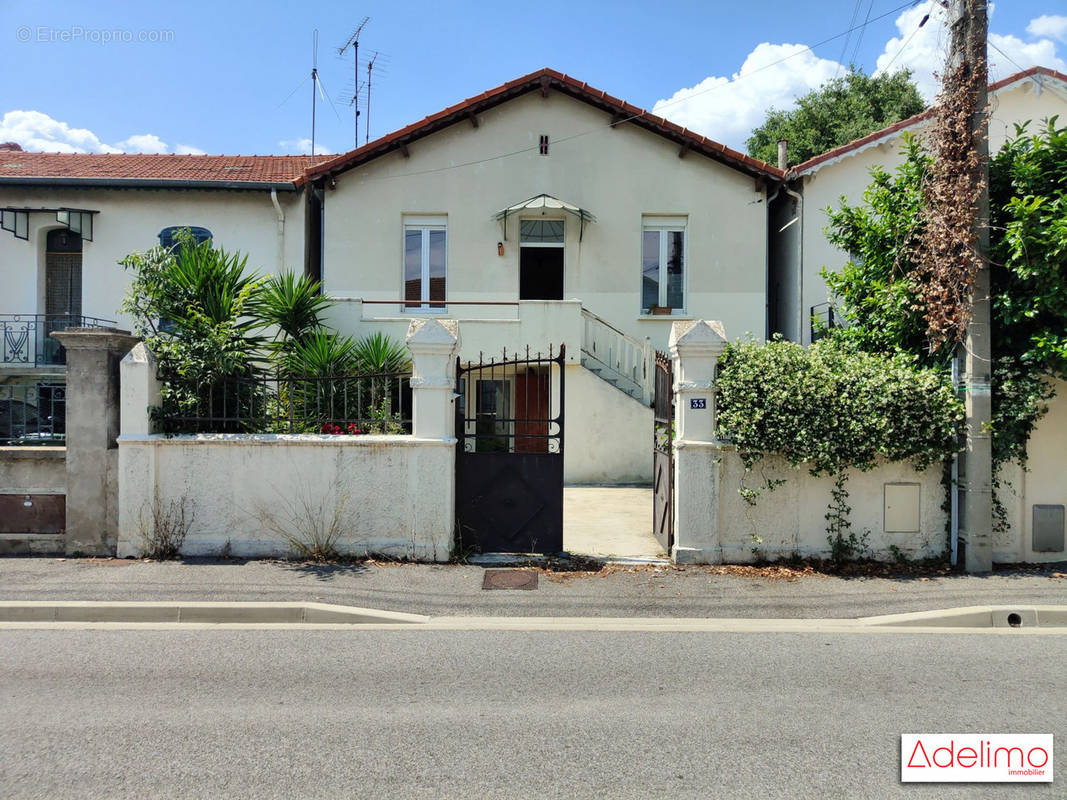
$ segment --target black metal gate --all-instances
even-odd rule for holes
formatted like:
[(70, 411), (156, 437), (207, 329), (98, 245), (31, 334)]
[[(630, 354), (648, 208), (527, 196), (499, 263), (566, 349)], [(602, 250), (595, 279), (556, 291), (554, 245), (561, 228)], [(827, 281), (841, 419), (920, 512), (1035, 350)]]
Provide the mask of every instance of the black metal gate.
[(463, 552), (555, 553), (563, 551), (564, 366), (565, 347), (561, 345), (557, 354), (531, 356), (528, 347), (523, 357), (503, 353), (503, 358), (457, 364), (456, 434), (457, 438), (456, 481), (457, 549)]
[(653, 453), (654, 497), (654, 534), (666, 553), (670, 555), (674, 537), (673, 490), (673, 452), (674, 418), (673, 369), (671, 359), (664, 353), (657, 351), (655, 360)]

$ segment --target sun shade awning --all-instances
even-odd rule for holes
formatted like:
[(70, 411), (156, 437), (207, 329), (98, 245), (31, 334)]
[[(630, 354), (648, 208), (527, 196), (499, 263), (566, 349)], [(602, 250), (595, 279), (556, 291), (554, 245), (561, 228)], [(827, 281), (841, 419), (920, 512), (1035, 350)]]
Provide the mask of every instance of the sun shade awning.
[(498, 212), (494, 215), (494, 219), (501, 221), (505, 240), (507, 220), (509, 216), (526, 211), (534, 211), (539, 210), (543, 213), (549, 210), (554, 211), (563, 211), (578, 217), (580, 221), (580, 242), (584, 232), (584, 225), (588, 222), (596, 222), (596, 218), (591, 212), (547, 194), (541, 194), (513, 205)]

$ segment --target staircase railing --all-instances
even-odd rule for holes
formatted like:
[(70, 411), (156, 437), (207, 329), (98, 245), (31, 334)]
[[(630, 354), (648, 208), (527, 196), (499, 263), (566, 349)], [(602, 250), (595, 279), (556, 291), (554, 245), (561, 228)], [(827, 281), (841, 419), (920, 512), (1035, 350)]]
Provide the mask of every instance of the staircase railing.
[(630, 336), (583, 307), (582, 311), (583, 323), (582, 355), (589, 361), (602, 377), (616, 383), (618, 387), (646, 405), (651, 405), (653, 396), (654, 366), (654, 350), (648, 337), (643, 341)]

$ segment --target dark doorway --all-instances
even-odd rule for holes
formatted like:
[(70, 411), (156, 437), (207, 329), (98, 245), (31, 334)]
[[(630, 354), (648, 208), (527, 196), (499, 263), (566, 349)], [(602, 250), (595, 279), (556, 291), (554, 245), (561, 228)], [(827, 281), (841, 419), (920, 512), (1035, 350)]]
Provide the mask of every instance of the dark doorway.
[(70, 318), (80, 317), (82, 312), (82, 241), (80, 235), (65, 229), (56, 229), (48, 232), (46, 240), (46, 295), (45, 312), (51, 322), (54, 318), (58, 323)]
[(520, 300), (562, 300), (564, 287), (564, 249), (560, 247), (531, 247), (525, 246), (520, 248)]

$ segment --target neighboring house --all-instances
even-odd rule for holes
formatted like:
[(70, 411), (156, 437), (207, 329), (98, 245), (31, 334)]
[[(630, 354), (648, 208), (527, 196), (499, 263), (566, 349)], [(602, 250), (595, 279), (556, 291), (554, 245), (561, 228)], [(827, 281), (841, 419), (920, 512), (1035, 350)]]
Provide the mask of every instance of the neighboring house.
[[(0, 237), (0, 275), (15, 287), (0, 311), (49, 314), (59, 307), (47, 303), (51, 231), (75, 241), (63, 209), (76, 210), (78, 223), (92, 226), (92, 241), (82, 241), (80, 307), (71, 300), (60, 311), (115, 319), (127, 277), (116, 262), (125, 254), (151, 246), (164, 229), (177, 225), (204, 226), (219, 245), (248, 253), (250, 266), (269, 272), (304, 267), (338, 303), (330, 323), (345, 335), (382, 331), (401, 339), (412, 318), (427, 314), (460, 319), (463, 359), (566, 347), (567, 479), (572, 482), (647, 482), (651, 476), (653, 350), (666, 348), (672, 320), (691, 318), (719, 319), (734, 336), (767, 334), (767, 192), (784, 173), (552, 70), (540, 69), (314, 167), (301, 157), (99, 156), (0, 152), (0, 205), (21, 230)], [(482, 392), (488, 409), (504, 418), (515, 405), (517, 381), (507, 376)]]
[[(909, 131), (920, 138), (934, 116), (931, 109), (802, 163), (789, 171), (788, 181), (771, 200), (770, 330), (807, 345), (812, 339), (812, 317), (826, 321), (833, 312), (821, 269), (840, 270), (849, 257), (826, 238), (827, 208), (840, 206), (842, 198), (850, 204), (859, 204), (870, 181), (870, 169), (879, 165), (891, 171), (902, 162), (902, 135)], [(1067, 447), (1067, 384), (1060, 382), (1048, 412), (1031, 438), (1028, 449), (1028, 472), (1015, 465), (1005, 470), (1003, 496), (1013, 530), (998, 536), (994, 558), (999, 562), (1057, 561), (1065, 558), (1063, 509), (1067, 504), (1067, 484), (1063, 480), (1063, 460)], [(1059, 115), (1061, 124), (1067, 120), (1067, 75), (1042, 67), (1034, 67), (990, 84), (989, 149), (994, 154), (1015, 132), (1015, 125), (1030, 122), (1028, 130), (1036, 133), (1047, 119)]]
[[(932, 120), (931, 109), (790, 168), (789, 182), (772, 205), (774, 240), (770, 281), (775, 300), (770, 329), (794, 341), (810, 344), (812, 331), (811, 316), (826, 317), (830, 298), (820, 271), (825, 267), (834, 271), (845, 265), (848, 256), (829, 242), (825, 234), (829, 220), (826, 209), (839, 207), (843, 199), (853, 205), (861, 203), (873, 167), (880, 166), (891, 172), (902, 162), (902, 136), (906, 131), (920, 138)], [(1044, 120), (1059, 115), (1061, 123), (1067, 122), (1067, 75), (1042, 67), (1030, 68), (989, 85), (991, 113), (989, 128), (989, 150), (994, 155), (1008, 138), (1014, 137), (1015, 125), (1029, 122), (1029, 132), (1038, 132)], [(782, 228), (799, 215), (798, 222)]]
[(119, 311), (129, 276), (118, 262), (129, 253), (168, 243), (176, 227), (190, 227), (223, 247), (248, 253), (250, 263), (263, 270), (304, 267), (305, 201), (292, 180), (311, 162), (304, 156), (218, 156), (54, 154), (24, 152), (7, 145), (0, 148), (0, 284), (5, 288), (0, 303), (0, 440), (62, 439), (64, 353), (50, 333), (76, 326), (129, 325)]

